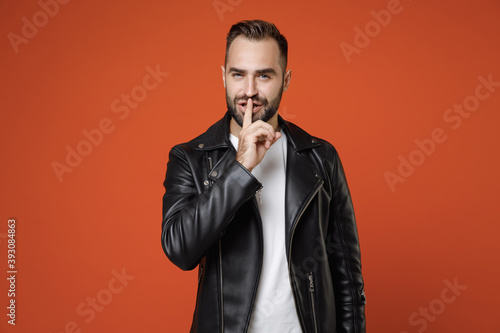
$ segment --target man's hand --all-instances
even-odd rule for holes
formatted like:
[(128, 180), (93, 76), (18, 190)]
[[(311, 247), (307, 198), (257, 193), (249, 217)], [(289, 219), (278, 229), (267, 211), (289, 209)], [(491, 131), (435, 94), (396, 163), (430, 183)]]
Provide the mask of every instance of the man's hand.
[(248, 98), (243, 121), (243, 125), (239, 135), (238, 151), (236, 157), (237, 161), (250, 171), (262, 161), (266, 152), (281, 136), (281, 132), (275, 132), (273, 127), (269, 124), (261, 120), (252, 123), (253, 107), (253, 103), (251, 98)]

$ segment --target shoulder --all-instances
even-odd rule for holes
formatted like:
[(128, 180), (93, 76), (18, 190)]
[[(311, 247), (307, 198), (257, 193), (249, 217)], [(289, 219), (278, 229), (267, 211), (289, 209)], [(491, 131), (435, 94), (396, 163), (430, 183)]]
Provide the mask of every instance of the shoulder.
[(309, 132), (300, 127), (292, 122), (281, 119), (281, 124), (284, 125), (285, 133), (293, 146), (297, 151), (310, 150), (325, 157), (329, 156), (332, 157), (338, 155), (337, 151), (335, 147), (332, 143), (327, 140), (309, 133)]
[(224, 117), (213, 124), (204, 132), (189, 141), (177, 144), (171, 150), (181, 150), (187, 152), (203, 151), (209, 149), (215, 149), (219, 147), (227, 147), (228, 142), (229, 121), (227, 113)]

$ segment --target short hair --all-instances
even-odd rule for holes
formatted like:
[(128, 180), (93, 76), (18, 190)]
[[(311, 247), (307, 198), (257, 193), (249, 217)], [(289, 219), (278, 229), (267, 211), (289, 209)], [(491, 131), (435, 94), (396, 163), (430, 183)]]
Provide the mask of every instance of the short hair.
[(286, 39), (273, 23), (261, 20), (244, 20), (233, 25), (227, 35), (226, 42), (225, 67), (227, 63), (228, 51), (232, 43), (237, 37), (241, 35), (251, 40), (259, 41), (268, 38), (272, 38), (277, 42), (280, 52), (280, 60), (284, 74), (286, 70), (287, 62), (288, 44)]

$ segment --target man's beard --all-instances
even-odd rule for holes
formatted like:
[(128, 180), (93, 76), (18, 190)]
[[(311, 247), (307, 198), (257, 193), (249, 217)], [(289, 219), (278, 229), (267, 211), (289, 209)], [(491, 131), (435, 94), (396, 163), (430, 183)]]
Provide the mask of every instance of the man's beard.
[[(252, 96), (252, 103), (258, 102), (262, 105), (261, 110), (257, 113), (252, 115), (252, 122), (259, 120), (266, 122), (270, 120), (274, 116), (278, 110), (282, 95), (283, 91), (283, 86), (281, 89), (277, 97), (269, 102), (266, 98), (261, 98), (257, 96)], [(226, 99), (227, 107), (232, 117), (241, 128), (243, 125), (243, 114), (237, 110), (238, 106), (238, 101), (244, 100), (245, 102), (249, 99), (245, 96), (241, 97), (236, 97), (231, 101), (227, 93), (227, 88), (226, 91)]]

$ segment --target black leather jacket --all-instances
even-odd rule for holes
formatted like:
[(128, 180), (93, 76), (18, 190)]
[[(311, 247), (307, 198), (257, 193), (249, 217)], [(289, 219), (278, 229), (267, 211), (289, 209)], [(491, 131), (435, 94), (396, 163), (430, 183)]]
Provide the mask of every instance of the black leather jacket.
[[(247, 332), (260, 275), (263, 253), (263, 240), (260, 217), (255, 195), (262, 185), (251, 173), (235, 160), (236, 152), (229, 139), (229, 126), (230, 116), (227, 112), (223, 119), (214, 124), (203, 134), (189, 142), (173, 147), (170, 153), (164, 185), (166, 190), (163, 201), (162, 246), (169, 259), (184, 271), (199, 267), (199, 284), (191, 332)], [(313, 137), (295, 125), (279, 117), (279, 123), (287, 138), (288, 146), (286, 178), (285, 225), (287, 256), (291, 285), (299, 319), (304, 333), (323, 332), (365, 332), (365, 300), (357, 230), (351, 198), (342, 166), (335, 148), (326, 141)]]

